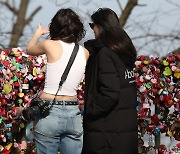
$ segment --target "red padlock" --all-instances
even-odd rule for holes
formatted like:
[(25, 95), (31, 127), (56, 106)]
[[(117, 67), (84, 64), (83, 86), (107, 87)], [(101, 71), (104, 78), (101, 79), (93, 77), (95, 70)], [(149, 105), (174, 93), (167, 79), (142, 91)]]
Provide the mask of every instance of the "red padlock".
[(146, 130), (149, 132), (150, 132), (154, 131), (155, 127), (155, 125), (150, 124), (146, 126)]
[(6, 99), (1, 99), (0, 102), (0, 106), (3, 106), (7, 104), (7, 103)]

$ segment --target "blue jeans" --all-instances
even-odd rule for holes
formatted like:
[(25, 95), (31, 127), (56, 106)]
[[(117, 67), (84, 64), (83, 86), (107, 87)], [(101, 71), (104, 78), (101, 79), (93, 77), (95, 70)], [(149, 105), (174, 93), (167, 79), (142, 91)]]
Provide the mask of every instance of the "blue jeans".
[(37, 124), (36, 122), (35, 127), (34, 137), (37, 150), (37, 154), (57, 154), (58, 149), (60, 149), (60, 153), (63, 154), (80, 154), (82, 149), (83, 135), (83, 130), (82, 126), (81, 115), (77, 115), (78, 111), (79, 113), (78, 105), (53, 105), (49, 115), (47, 117), (37, 120)]

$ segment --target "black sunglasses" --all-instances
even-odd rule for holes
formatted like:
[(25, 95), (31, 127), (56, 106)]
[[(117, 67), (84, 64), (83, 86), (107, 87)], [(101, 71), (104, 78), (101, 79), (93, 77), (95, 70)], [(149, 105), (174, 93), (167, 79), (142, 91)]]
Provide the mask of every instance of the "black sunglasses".
[(93, 29), (95, 25), (94, 23), (89, 23), (90, 28)]

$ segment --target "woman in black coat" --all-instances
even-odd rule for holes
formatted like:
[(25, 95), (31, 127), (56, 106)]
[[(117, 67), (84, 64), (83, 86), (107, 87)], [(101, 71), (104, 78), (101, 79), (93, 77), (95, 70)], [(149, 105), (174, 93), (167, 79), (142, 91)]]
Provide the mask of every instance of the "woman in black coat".
[(85, 42), (85, 47), (89, 50), (90, 54), (86, 69), (85, 80), (86, 84), (85, 89), (85, 96), (84, 119), (83, 123), (84, 131), (84, 140), (82, 154), (137, 154), (138, 152), (137, 138), (138, 134), (137, 129), (136, 97), (136, 87), (133, 69), (136, 58), (136, 51), (131, 40), (127, 34), (120, 26), (119, 20), (115, 12), (108, 8), (98, 9), (91, 17), (93, 22), (89, 24), (93, 30), (96, 39)]

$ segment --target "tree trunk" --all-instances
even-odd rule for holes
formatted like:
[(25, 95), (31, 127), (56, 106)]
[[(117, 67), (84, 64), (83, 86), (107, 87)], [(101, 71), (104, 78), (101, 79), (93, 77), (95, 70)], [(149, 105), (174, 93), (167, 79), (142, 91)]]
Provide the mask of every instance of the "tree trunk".
[(19, 10), (16, 10), (16, 8), (12, 6), (7, 2), (6, 2), (3, 4), (7, 6), (10, 11), (12, 11), (13, 14), (17, 16), (16, 22), (13, 25), (12, 33), (10, 42), (9, 47), (17, 47), (18, 45), (18, 43), (20, 39), (23, 34), (24, 29), (26, 25), (28, 25), (36, 14), (42, 7), (40, 6), (38, 7), (33, 11), (32, 12), (28, 18), (26, 20), (26, 16), (27, 10), (30, 0), (21, 0)]
[(138, 0), (128, 0), (127, 4), (126, 5), (124, 10), (123, 10), (121, 15), (119, 19), (121, 27), (124, 27), (125, 23), (126, 25), (127, 20), (129, 17), (131, 13), (134, 8), (138, 3)]
[(24, 28), (26, 24), (26, 20), (25, 18), (26, 14), (29, 1), (30, 0), (21, 0), (20, 7), (17, 15), (17, 19), (13, 26), (12, 34), (10, 42), (9, 47), (16, 47), (18, 44), (19, 40), (22, 35)]

